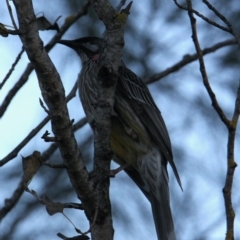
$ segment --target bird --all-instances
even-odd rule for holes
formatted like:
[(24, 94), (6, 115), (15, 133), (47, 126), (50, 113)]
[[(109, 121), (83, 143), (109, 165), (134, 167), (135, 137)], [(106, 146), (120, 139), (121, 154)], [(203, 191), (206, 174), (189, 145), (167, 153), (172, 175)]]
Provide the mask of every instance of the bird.
[[(116, 85), (113, 110), (114, 112), (111, 117), (111, 124), (110, 143), (113, 154), (113, 159), (132, 179), (151, 203), (153, 217), (157, 234), (159, 240), (176, 240), (172, 215), (170, 205), (169, 188), (168, 184), (169, 180), (167, 169), (167, 164), (170, 163), (176, 178), (182, 189), (181, 181), (173, 159), (172, 147), (168, 132), (160, 111), (157, 106), (148, 88), (142, 80), (121, 61), (118, 71), (118, 79)], [(89, 124), (93, 128), (94, 119), (96, 112), (95, 107), (98, 101), (98, 95), (100, 88), (98, 81), (98, 73), (101, 62), (101, 57), (106, 46), (106, 42), (103, 38), (95, 37), (83, 37), (73, 40), (60, 40), (59, 43), (69, 47), (75, 51), (81, 59), (82, 65), (78, 84), (80, 99)]]

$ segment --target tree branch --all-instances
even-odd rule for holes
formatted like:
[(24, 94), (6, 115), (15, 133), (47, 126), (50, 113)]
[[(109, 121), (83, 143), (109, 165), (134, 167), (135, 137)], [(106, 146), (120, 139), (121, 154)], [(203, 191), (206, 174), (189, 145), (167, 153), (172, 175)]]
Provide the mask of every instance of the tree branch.
[(19, 23), (20, 37), (26, 52), (36, 72), (43, 98), (49, 109), (51, 117), (52, 130), (56, 138), (59, 139), (58, 145), (63, 161), (67, 168), (67, 172), (71, 182), (78, 196), (81, 200), (88, 219), (94, 218), (95, 208), (95, 203), (96, 203), (92, 185), (88, 177), (88, 173), (75, 139), (72, 128), (72, 124), (69, 118), (63, 85), (54, 65), (47, 54), (47, 53), (39, 36), (37, 23), (31, 0), (13, 0), (16, 10)]
[(16, 58), (16, 59), (12, 65), (11, 69), (9, 71), (6, 75), (3, 80), (0, 84), (0, 90), (1, 90), (5, 83), (11, 75), (14, 70), (14, 69), (19, 61), (20, 61), (21, 57), (24, 52), (24, 48), (22, 48), (17, 57)]
[[(25, 147), (28, 142), (46, 125), (51, 118), (49, 117), (51, 116), (47, 116), (33, 129), (10, 153), (1, 160), (0, 161), (0, 167), (2, 166), (17, 156), (17, 155), (22, 148)], [(66, 98), (66, 102), (70, 101), (75, 96), (77, 89), (77, 82), (79, 81), (76, 81), (72, 89)], [(86, 117), (85, 120), (86, 122)]]
[(9, 14), (12, 21), (13, 27), (14, 25), (15, 30), (19, 30), (18, 29), (13, 16), (11, 7), (9, 3), (9, 0), (6, 0), (6, 4), (8, 8)]
[(105, 38), (106, 46), (102, 55), (100, 58), (100, 63), (98, 75), (101, 88), (100, 92), (98, 94), (98, 104), (96, 107), (96, 116), (94, 120), (94, 178), (97, 183), (96, 190), (98, 206), (98, 213), (96, 222), (92, 227), (92, 240), (99, 239), (109, 240), (113, 239), (113, 232), (111, 210), (111, 206), (109, 198), (109, 178), (105, 173), (110, 171), (110, 164), (112, 157), (112, 153), (110, 145), (111, 115), (112, 117), (113, 109), (115, 88), (118, 77), (118, 69), (121, 61), (122, 49), (124, 45), (124, 32), (125, 26), (131, 5), (131, 3), (119, 13), (115, 10), (107, 0), (90, 0), (100, 20), (102, 20), (106, 27)]
[[(238, 44), (240, 45), (240, 39), (238, 35), (234, 30), (231, 24), (226, 18), (225, 16), (224, 16), (206, 0), (203, 0), (203, 4), (204, 2), (208, 7), (211, 10), (229, 27), (225, 27), (221, 25), (216, 22), (213, 21), (206, 17), (205, 16), (194, 9), (192, 7), (191, 11), (199, 17), (208, 23), (224, 31), (228, 32), (234, 36)], [(189, 9), (181, 5), (176, 1), (178, 0), (174, 0), (175, 4), (181, 9), (184, 10), (189, 11)]]
[(188, 13), (190, 20), (192, 32), (192, 36), (194, 44), (199, 60), (200, 70), (202, 77), (204, 85), (207, 91), (212, 102), (212, 105), (216, 111), (223, 123), (228, 127), (230, 124), (229, 120), (226, 117), (223, 111), (219, 105), (215, 95), (209, 83), (209, 82), (206, 70), (202, 52), (198, 39), (196, 27), (196, 20), (193, 15), (192, 6), (191, 0), (185, 0), (187, 1), (188, 9), (189, 9)]
[(231, 123), (228, 129), (228, 134), (227, 155), (227, 171), (225, 183), (223, 190), (223, 193), (225, 205), (226, 218), (227, 226), (226, 240), (233, 240), (234, 238), (234, 226), (235, 212), (232, 206), (232, 196), (231, 196), (233, 181), (235, 169), (237, 166), (234, 155), (235, 138), (237, 126), (238, 121), (240, 112), (240, 87), (238, 87), (238, 89), (235, 103), (235, 107)]
[(228, 165), (225, 185), (223, 189), (223, 192), (225, 204), (227, 227), (226, 240), (234, 240), (234, 222), (235, 214), (234, 210), (232, 206), (232, 199), (231, 195), (234, 172), (237, 165), (234, 160), (234, 148), (236, 128), (239, 116), (240, 102), (240, 88), (238, 88), (238, 91), (235, 104), (235, 108), (233, 116), (232, 121), (228, 120), (220, 107), (212, 90), (209, 83), (206, 71), (201, 49), (198, 40), (196, 26), (196, 20), (193, 15), (192, 4), (191, 0), (186, 0), (188, 8), (188, 12), (191, 24), (193, 41), (199, 58), (200, 69), (202, 76), (204, 84), (212, 101), (212, 104), (221, 119), (228, 129), (228, 142), (227, 153), (228, 151), (227, 161)]
[[(198, 59), (198, 54), (196, 53), (194, 54), (186, 54), (183, 58), (182, 60), (163, 71), (159, 73), (155, 74), (145, 81), (145, 83), (152, 83), (156, 81), (160, 80), (164, 77), (172, 73), (177, 71), (181, 68), (194, 61)], [(203, 56), (207, 54), (211, 53), (223, 47), (235, 44), (237, 44), (237, 41), (234, 39), (230, 39), (225, 41), (217, 43), (208, 48), (206, 48), (202, 50), (202, 54)]]
[(23, 184), (23, 178), (22, 178), (19, 183), (17, 187), (13, 193), (11, 197), (12, 198), (6, 199), (5, 198), (5, 203), (3, 207), (0, 210), (0, 221), (6, 216), (8, 212), (10, 212), (13, 207), (15, 206), (22, 195), (24, 191)]
[(216, 14), (217, 17), (218, 15), (219, 19), (221, 19), (228, 27), (228, 32), (232, 34), (236, 39), (239, 45), (240, 45), (240, 40), (238, 35), (234, 30), (231, 24), (227, 19), (227, 18), (220, 13), (217, 9), (206, 0), (203, 0), (203, 4), (204, 2), (208, 7), (211, 10)]
[[(11, 198), (5, 200), (5, 206), (1, 209), (0, 210), (0, 220), (4, 218), (7, 214), (7, 213), (11, 211), (14, 206), (15, 206), (22, 195), (24, 191), (23, 181), (22, 177), (21, 180), (13, 194)], [(48, 161), (55, 151), (57, 150), (58, 146), (56, 143), (53, 143), (41, 154), (43, 162), (44, 162)], [(83, 127), (87, 122), (86, 118), (84, 118), (80, 120), (75, 124), (73, 126), (73, 130), (74, 132)]]

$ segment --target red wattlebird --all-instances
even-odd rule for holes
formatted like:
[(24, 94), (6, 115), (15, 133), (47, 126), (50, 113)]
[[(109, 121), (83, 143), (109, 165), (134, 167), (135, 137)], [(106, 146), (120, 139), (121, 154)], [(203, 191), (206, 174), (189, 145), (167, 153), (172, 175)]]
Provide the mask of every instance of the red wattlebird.
[[(154, 101), (147, 87), (138, 76), (122, 64), (119, 68), (118, 74), (119, 76), (115, 93), (114, 114), (111, 120), (111, 147), (114, 154), (114, 160), (122, 166), (127, 173), (139, 187), (151, 203), (154, 220), (158, 237), (159, 240), (174, 240), (176, 239), (170, 205), (168, 181), (167, 164), (169, 162), (180, 186), (181, 182), (175, 165), (173, 159), (171, 144), (167, 129), (161, 114)], [(62, 40), (58, 42), (75, 50), (81, 59), (82, 63), (82, 67), (79, 80), (79, 86), (80, 98), (89, 123), (93, 124), (95, 113), (95, 107), (98, 101), (98, 94), (100, 87), (98, 81), (98, 71), (102, 52), (106, 43), (103, 39), (95, 37), (86, 37), (71, 41), (67, 40)]]

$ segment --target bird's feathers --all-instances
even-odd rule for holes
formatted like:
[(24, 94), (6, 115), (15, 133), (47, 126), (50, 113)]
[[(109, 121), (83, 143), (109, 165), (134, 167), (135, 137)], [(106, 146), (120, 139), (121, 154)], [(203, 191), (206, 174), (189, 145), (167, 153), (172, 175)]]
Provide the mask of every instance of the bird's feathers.
[(119, 67), (119, 80), (117, 86), (121, 92), (127, 96), (130, 100), (129, 102), (134, 110), (138, 115), (139, 119), (140, 119), (152, 138), (160, 149), (165, 158), (165, 160), (169, 162), (172, 167), (173, 171), (180, 186), (182, 189), (181, 181), (177, 169), (173, 160), (172, 148), (170, 140), (165, 123), (158, 108), (157, 107), (148, 89), (139, 77), (130, 70), (124, 67)]

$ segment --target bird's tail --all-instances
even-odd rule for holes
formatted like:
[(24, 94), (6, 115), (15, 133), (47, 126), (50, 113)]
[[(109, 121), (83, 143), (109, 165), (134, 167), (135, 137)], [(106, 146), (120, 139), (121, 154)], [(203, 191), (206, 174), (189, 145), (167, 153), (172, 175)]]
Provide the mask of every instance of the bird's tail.
[(176, 240), (176, 238), (174, 230), (174, 226), (170, 207), (169, 194), (169, 192), (168, 185), (164, 186), (162, 184), (159, 190), (160, 192), (158, 199), (156, 197), (153, 193), (150, 193), (150, 199), (155, 225), (158, 237), (158, 240)]

